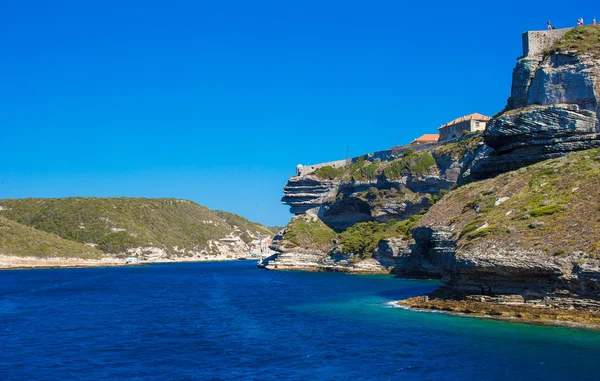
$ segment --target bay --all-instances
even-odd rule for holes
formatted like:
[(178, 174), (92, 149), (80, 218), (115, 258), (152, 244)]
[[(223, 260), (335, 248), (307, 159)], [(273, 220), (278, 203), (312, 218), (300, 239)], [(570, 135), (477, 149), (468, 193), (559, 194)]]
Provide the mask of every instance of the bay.
[(600, 355), (600, 333), (564, 327), (548, 327), (411, 311), (389, 307), (391, 301), (427, 292), (437, 287), (439, 282), (398, 279), (391, 276), (362, 276), (333, 273), (271, 272), (258, 269), (254, 261), (160, 264), (141, 267), (0, 271), (0, 378), (4, 380), (95, 380), (104, 379), (149, 380), (309, 379), (440, 380), (474, 379), (481, 380), (528, 380), (597, 379), (597, 359)]

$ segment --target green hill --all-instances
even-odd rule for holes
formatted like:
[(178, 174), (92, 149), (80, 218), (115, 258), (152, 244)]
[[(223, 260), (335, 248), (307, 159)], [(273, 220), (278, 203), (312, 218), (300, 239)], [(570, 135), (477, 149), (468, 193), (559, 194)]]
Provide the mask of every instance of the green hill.
[(103, 257), (104, 253), (90, 246), (64, 239), (56, 235), (34, 229), (4, 218), (0, 217), (0, 255), (19, 256), (23, 257), (28, 256), (43, 258), (50, 257), (71, 257), (78, 258), (95, 259)]
[(10, 199), (0, 200), (0, 216), (43, 232), (50, 233), (67, 240), (85, 244), (93, 244), (101, 252), (120, 255), (126, 253), (127, 249), (151, 247), (163, 249), (169, 255), (186, 255), (190, 252), (198, 253), (204, 250), (207, 254), (218, 254), (218, 249), (212, 243), (230, 235), (240, 238), (247, 244), (260, 235), (273, 235), (267, 228), (231, 213), (214, 211), (190, 201), (173, 199), (117, 198), (84, 198), (75, 197), (59, 199)]

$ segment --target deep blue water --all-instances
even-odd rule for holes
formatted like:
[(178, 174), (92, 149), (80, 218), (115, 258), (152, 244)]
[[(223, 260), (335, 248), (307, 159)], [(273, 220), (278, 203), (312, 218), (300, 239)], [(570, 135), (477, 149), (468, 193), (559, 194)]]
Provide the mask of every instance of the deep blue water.
[(256, 269), (254, 261), (157, 265), (144, 267), (10, 271), (0, 271), (0, 378), (4, 380), (125, 379), (150, 380), (187, 379), (304, 379), (519, 380), (599, 379), (600, 333), (573, 329), (534, 326), (403, 310), (389, 307), (385, 302), (429, 291), (437, 286), (436, 282), (403, 280), (385, 276), (357, 276), (327, 273), (273, 272)]

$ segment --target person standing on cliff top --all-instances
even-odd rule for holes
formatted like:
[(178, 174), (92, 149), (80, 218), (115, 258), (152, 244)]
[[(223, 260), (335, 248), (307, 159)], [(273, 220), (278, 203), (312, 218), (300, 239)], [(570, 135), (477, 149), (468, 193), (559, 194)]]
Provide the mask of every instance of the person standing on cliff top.
[(596, 25), (596, 18), (593, 18), (592, 24), (595, 25)]
[(584, 24), (583, 18), (580, 17), (578, 20), (578, 21), (577, 25), (579, 26), (583, 26)]
[(550, 20), (548, 20), (547, 24), (547, 28), (548, 30), (552, 30), (553, 28)]

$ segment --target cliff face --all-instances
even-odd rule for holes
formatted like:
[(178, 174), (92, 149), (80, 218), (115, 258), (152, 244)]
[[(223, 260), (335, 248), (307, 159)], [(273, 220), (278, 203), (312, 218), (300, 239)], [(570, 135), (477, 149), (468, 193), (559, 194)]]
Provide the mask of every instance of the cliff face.
[[(414, 241), (398, 232), (407, 227), (395, 225), (396, 221), (404, 221), (422, 213), (439, 198), (440, 194), (447, 191), (458, 182), (466, 182), (470, 177), (470, 166), (482, 153), (481, 135), (474, 135), (455, 142), (419, 150), (409, 149), (393, 152), (384, 159), (367, 156), (354, 159), (344, 167), (337, 168), (327, 167), (292, 177), (285, 186), (282, 202), (290, 206), (290, 211), (297, 216), (274, 241), (272, 247), (278, 253), (265, 262), (266, 269), (295, 269), (321, 271), (336, 271), (390, 273), (409, 273), (438, 276), (422, 261), (414, 261), (409, 254)], [(351, 227), (368, 223), (372, 239), (382, 240), (378, 246), (365, 250), (366, 243), (357, 242), (363, 231), (348, 232)]]
[(450, 188), (459, 181), (465, 181), (470, 175), (470, 165), (477, 155), (481, 140), (476, 136), (426, 150), (414, 152), (412, 148), (398, 152), (388, 160), (371, 159), (367, 156), (354, 159), (351, 163), (334, 173), (316, 171), (305, 175), (292, 177), (284, 188), (283, 203), (290, 206), (290, 212), (296, 215), (309, 214), (317, 216), (327, 225), (336, 230), (343, 230), (359, 222), (374, 221), (383, 223), (393, 219), (402, 220), (417, 214), (430, 205), (432, 197)]
[(533, 53), (519, 59), (513, 73), (513, 79), (510, 98), (504, 112), (490, 120), (484, 135), (485, 143), (494, 150), (487, 158), (474, 165), (473, 174), (475, 178), (486, 178), (544, 160), (564, 155), (568, 153), (592, 148), (600, 146), (600, 62), (598, 53), (600, 30), (597, 25), (572, 29), (563, 37), (544, 49), (536, 49)]

